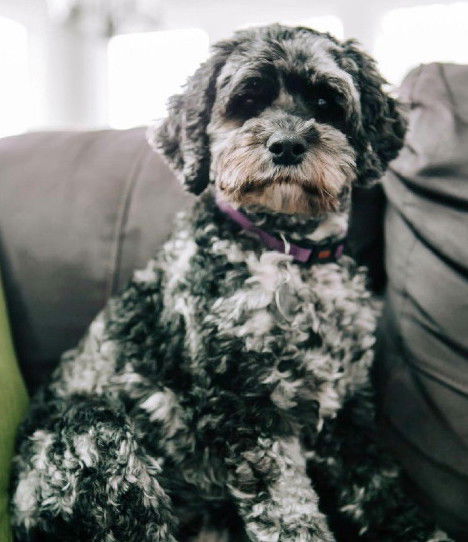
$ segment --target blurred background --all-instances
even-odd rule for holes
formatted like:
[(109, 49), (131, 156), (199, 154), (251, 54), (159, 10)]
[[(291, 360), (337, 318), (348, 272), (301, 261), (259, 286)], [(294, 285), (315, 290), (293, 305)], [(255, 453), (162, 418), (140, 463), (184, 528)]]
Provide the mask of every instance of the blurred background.
[(427, 0), (297, 0), (289, 2), (270, 0), (0, 0), (0, 137), (40, 129), (113, 127), (124, 128), (147, 124), (153, 119), (164, 115), (167, 98), (174, 93), (207, 55), (211, 43), (242, 27), (273, 22), (303, 25), (330, 32), (339, 38), (355, 37), (376, 57), (385, 76), (392, 85), (397, 85), (408, 70), (422, 62), (440, 61), (468, 63), (468, 1), (431, 3)]

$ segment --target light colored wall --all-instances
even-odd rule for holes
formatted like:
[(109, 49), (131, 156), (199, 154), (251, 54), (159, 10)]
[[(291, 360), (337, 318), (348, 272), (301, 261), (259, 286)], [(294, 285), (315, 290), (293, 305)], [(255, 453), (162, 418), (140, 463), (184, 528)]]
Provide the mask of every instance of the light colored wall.
[[(32, 79), (34, 83), (34, 126), (39, 127), (79, 127), (100, 126), (106, 124), (106, 93), (107, 89), (106, 70), (106, 38), (92, 32), (84, 33), (70, 24), (64, 26), (52, 23), (48, 20), (45, 0), (0, 0), (0, 15), (16, 19), (29, 29)], [(357, 37), (368, 50), (372, 51), (381, 16), (387, 10), (397, 7), (431, 3), (431, 0), (296, 0), (288, 2), (272, 0), (154, 0), (155, 8), (160, 11), (160, 25), (157, 29), (191, 28), (198, 27), (204, 29), (212, 42), (228, 35), (235, 29), (250, 23), (285, 22), (306, 20), (310, 17), (324, 15), (337, 15), (343, 21), (345, 37)], [(436, 0), (440, 3), (450, 3), (450, 0)]]

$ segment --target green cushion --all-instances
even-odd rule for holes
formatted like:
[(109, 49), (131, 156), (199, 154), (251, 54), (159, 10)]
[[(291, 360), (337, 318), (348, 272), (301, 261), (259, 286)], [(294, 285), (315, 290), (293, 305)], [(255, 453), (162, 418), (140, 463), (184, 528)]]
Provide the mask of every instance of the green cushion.
[(2, 285), (0, 280), (0, 542), (12, 542), (12, 537), (8, 513), (8, 489), (11, 459), (13, 455), (15, 436), (18, 425), (25, 413), (28, 402), (27, 394), (17, 363), (11, 337)]

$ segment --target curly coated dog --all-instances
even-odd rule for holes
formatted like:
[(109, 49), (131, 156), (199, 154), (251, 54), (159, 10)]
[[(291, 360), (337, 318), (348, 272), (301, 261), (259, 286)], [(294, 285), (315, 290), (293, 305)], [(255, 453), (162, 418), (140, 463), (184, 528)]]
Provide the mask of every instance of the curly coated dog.
[(120, 297), (111, 300), (77, 348), (65, 353), (49, 384), (33, 400), (29, 416), (21, 428), (13, 482), (12, 515), (18, 541), (169, 542), (195, 540), (248, 540), (260, 542), (442, 541), (448, 540), (408, 497), (399, 470), (380, 445), (374, 426), (374, 410), (370, 376), (377, 309), (366, 287), (366, 275), (343, 250), (349, 211), (352, 182), (363, 185), (379, 178), (402, 145), (406, 125), (395, 100), (386, 94), (374, 61), (352, 41), (339, 42), (331, 36), (308, 29), (274, 25), (240, 31), (214, 46), (213, 54), (189, 80), (184, 93), (171, 98), (168, 117), (149, 136), (190, 191), (200, 195), (193, 209), (179, 217), (174, 235), (145, 269), (137, 272)]

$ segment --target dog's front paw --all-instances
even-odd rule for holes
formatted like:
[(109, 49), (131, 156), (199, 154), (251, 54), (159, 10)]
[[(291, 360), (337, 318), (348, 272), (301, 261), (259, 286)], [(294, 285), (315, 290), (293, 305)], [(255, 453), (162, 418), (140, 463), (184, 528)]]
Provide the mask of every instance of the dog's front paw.
[(448, 536), (444, 531), (438, 529), (436, 530), (435, 530), (427, 541), (428, 542), (454, 542), (453, 539)]
[(311, 527), (305, 527), (294, 531), (287, 529), (278, 529), (268, 525), (259, 524), (249, 526), (246, 531), (251, 542), (335, 542), (335, 539), (328, 529), (327, 525), (323, 525)]
[(333, 536), (325, 523), (322, 525), (317, 525), (312, 528), (309, 528), (308, 532), (305, 538), (298, 538), (297, 540), (309, 542), (335, 542), (335, 538)]

